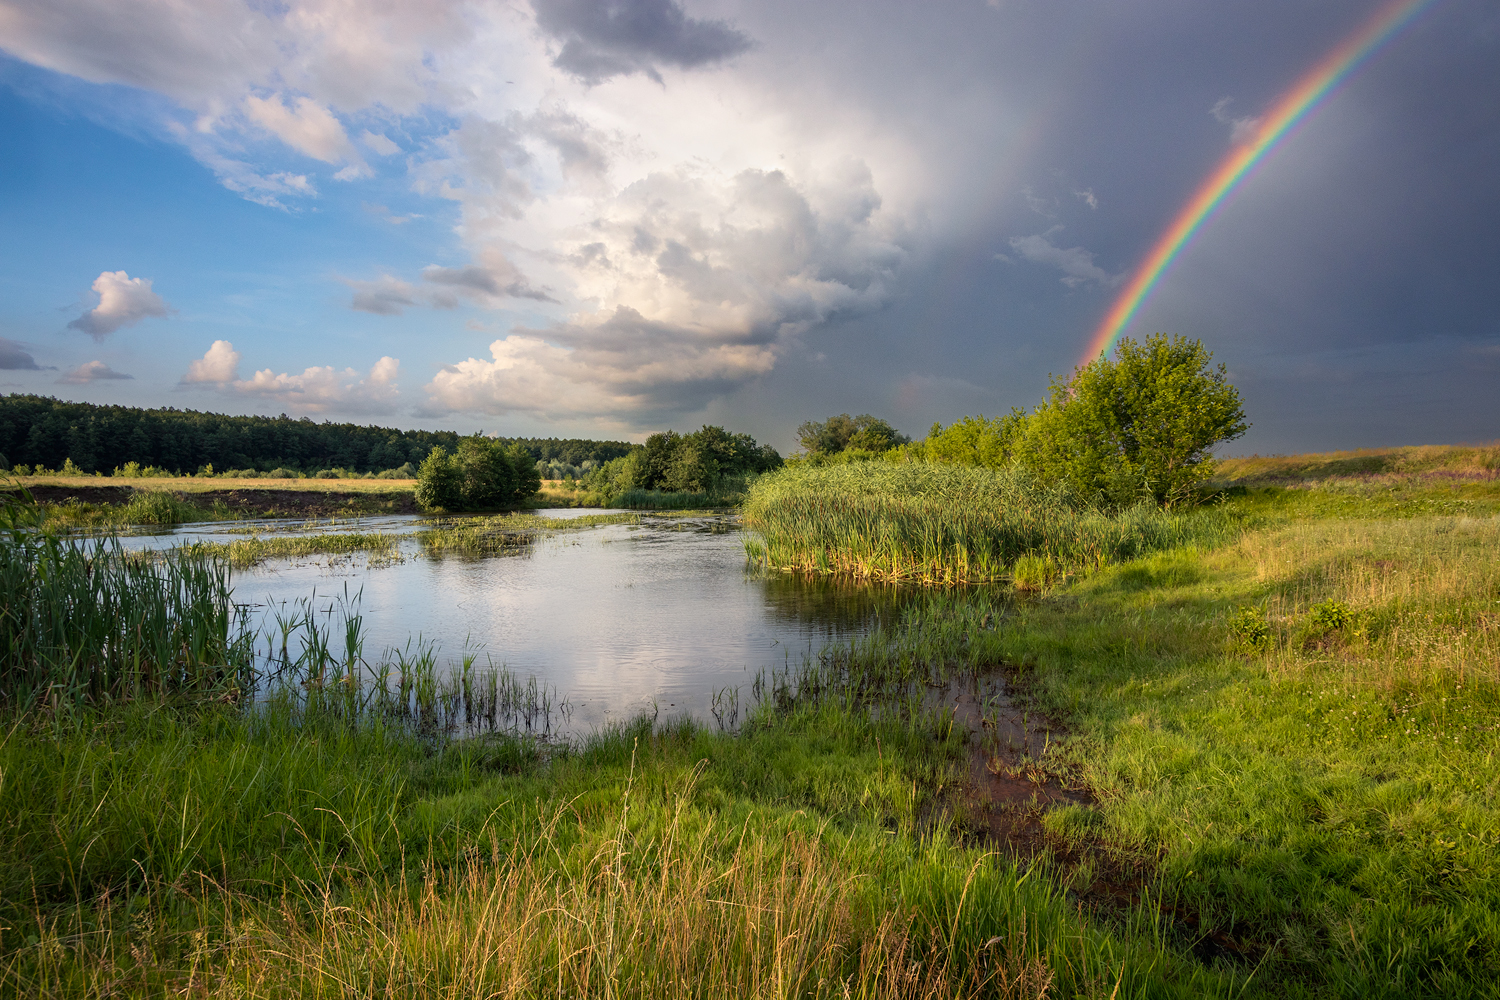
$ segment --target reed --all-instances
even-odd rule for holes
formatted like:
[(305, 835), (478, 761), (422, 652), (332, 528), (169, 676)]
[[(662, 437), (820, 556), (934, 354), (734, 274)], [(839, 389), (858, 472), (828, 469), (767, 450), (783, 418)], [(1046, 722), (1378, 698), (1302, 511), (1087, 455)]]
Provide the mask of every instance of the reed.
[(370, 533), (335, 533), (268, 537), (256, 536), (225, 543), (202, 543), (201, 548), (205, 553), (226, 558), (234, 569), (248, 568), (272, 559), (290, 559), (322, 554), (345, 555), (364, 553), (373, 565), (398, 562), (402, 559), (400, 537), (395, 535)]
[(173, 550), (152, 558), (127, 555), (115, 539), (68, 539), (46, 529), (42, 512), (18, 499), (0, 497), (0, 699), (22, 708), (45, 703), (53, 708), (123, 698), (188, 693), (233, 695), (246, 685), (248, 665), (247, 637), (238, 626), (230, 597), (229, 567), (224, 560), (197, 547)]
[(1062, 486), (1046, 485), (1021, 470), (997, 470), (946, 464), (869, 462), (821, 467), (795, 466), (761, 477), (751, 487), (743, 508), (744, 523), (759, 535), (745, 542), (750, 559), (769, 568), (932, 585), (987, 583), (1011, 578), (1024, 559), (1022, 577), (1044, 588), (1064, 576), (1089, 573), (1105, 565), (1191, 542), (1214, 545), (1237, 534), (1236, 519), (1221, 509), (1168, 513), (1147, 502), (1112, 515), (1082, 503)]
[(560, 531), (573, 530), (613, 524), (639, 524), (640, 516), (633, 514), (599, 514), (567, 519), (550, 518), (532, 514), (507, 514), (484, 517), (436, 518), (430, 521), (429, 526), (418, 532), (416, 538), (424, 554), (430, 558), (442, 558), (450, 555), (465, 559), (478, 559), (497, 555), (526, 552), (539, 536)]

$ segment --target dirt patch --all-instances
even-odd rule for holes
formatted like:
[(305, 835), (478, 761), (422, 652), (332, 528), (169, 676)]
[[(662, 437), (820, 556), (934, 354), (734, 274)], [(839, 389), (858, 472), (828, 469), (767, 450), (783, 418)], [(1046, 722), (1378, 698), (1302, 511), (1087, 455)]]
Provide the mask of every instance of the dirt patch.
[[(136, 491), (130, 486), (88, 486), (44, 485), (30, 485), (28, 489), (33, 499), (42, 504), (60, 504), (73, 500), (95, 504), (119, 504), (128, 502)], [(13, 489), (5, 491), (13, 496), (19, 496), (19, 491)]]
[(255, 489), (226, 489), (178, 495), (180, 499), (208, 509), (218, 502), (247, 517), (322, 517), (385, 514), (414, 514), (419, 512), (413, 492), (374, 494), (368, 492)]
[(1176, 930), (1179, 939), (1202, 961), (1256, 962), (1273, 947), (1236, 928), (1204, 927), (1198, 913), (1145, 896), (1154, 873), (1149, 861), (1116, 851), (1097, 838), (1068, 840), (1048, 832), (1042, 819), (1049, 810), (1069, 805), (1096, 806), (1096, 795), (1047, 763), (1047, 749), (1066, 732), (1059, 724), (1016, 699), (1004, 672), (998, 671), (953, 682), (941, 695), (955, 722), (969, 733), (966, 771), (957, 806), (976, 835), (1022, 861), (1045, 855), (1067, 872), (1089, 871), (1087, 885), (1072, 892), (1083, 907), (1105, 914), (1120, 914), (1146, 905), (1156, 907)]

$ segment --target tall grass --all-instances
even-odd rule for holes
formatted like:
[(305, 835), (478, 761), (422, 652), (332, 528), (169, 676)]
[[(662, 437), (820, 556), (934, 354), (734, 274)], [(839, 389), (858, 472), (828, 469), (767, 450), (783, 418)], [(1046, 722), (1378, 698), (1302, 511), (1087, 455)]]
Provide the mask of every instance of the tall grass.
[(154, 558), (127, 555), (116, 540), (65, 539), (43, 528), (43, 515), (35, 507), (8, 497), (0, 498), (0, 699), (18, 706), (71, 704), (187, 692), (234, 692), (244, 684), (249, 661), (246, 637), (236, 628), (227, 563), (197, 548), (173, 550)]
[(772, 568), (819, 573), (838, 573), (865, 579), (941, 584), (988, 583), (1019, 575), (1024, 581), (1042, 584), (1068, 573), (1085, 573), (1111, 563), (1190, 542), (1215, 544), (1236, 534), (1233, 519), (1218, 509), (1171, 514), (1147, 503), (1111, 515), (1081, 503), (1060, 486), (1042, 484), (1026, 472), (929, 463), (868, 463), (821, 467), (793, 466), (761, 477), (751, 487), (743, 508), (744, 523), (760, 535), (745, 542), (750, 559)]

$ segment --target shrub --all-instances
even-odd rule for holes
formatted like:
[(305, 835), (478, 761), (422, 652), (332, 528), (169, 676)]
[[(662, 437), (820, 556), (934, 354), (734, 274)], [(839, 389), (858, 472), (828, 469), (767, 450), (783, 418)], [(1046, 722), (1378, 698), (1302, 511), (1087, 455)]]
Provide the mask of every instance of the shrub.
[(265, 478), (274, 479), (290, 479), (299, 478), (299, 473), (286, 468), (279, 467), (265, 474)]
[(1336, 600), (1330, 599), (1313, 605), (1310, 611), (1310, 621), (1318, 629), (1325, 633), (1342, 631), (1348, 627), (1352, 621), (1352, 615), (1347, 605)]

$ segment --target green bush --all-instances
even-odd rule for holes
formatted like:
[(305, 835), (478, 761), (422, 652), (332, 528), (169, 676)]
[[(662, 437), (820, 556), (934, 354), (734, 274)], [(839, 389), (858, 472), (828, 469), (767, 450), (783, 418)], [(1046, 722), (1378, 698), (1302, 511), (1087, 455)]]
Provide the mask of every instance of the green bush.
[(477, 434), (461, 440), (456, 454), (450, 456), (442, 446), (435, 447), (417, 471), (416, 501), (424, 510), (455, 511), (495, 509), (518, 506), (540, 489), (541, 480), (529, 451), (523, 445), (515, 444), (508, 447), (501, 442)]

